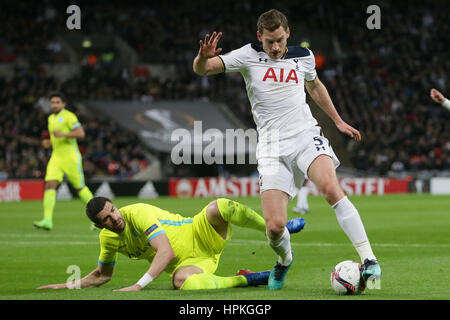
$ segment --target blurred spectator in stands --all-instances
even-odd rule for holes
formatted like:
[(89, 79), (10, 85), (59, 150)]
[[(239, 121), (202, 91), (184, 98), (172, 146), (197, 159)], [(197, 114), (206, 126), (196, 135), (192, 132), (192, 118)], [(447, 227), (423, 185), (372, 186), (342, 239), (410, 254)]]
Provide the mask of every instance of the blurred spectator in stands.
[[(228, 1), (226, 5), (217, 5), (201, 11), (201, 4), (185, 4), (176, 0), (169, 2), (155, 2), (150, 6), (144, 3), (131, 6), (116, 1), (112, 6), (92, 3), (83, 5), (83, 30), (88, 33), (93, 31), (116, 34), (137, 51), (141, 64), (174, 64), (177, 73), (162, 80), (148, 73), (137, 80), (130, 70), (121, 69), (115, 73), (108, 69), (111, 54), (101, 56), (94, 73), (91, 67), (61, 83), (47, 74), (41, 64), (69, 61), (59, 37), (68, 32), (65, 26), (66, 14), (58, 14), (60, 7), (57, 2), (46, 1), (43, 6), (31, 6), (19, 1), (6, 1), (0, 12), (0, 61), (26, 61), (30, 67), (19, 67), (27, 63), (18, 63), (8, 80), (0, 78), (0, 157), (6, 160), (0, 167), (9, 177), (42, 175), (49, 154), (40, 148), (40, 133), (46, 129), (46, 117), (48, 110), (47, 92), (54, 90), (65, 91), (70, 101), (76, 102), (83, 99), (99, 99), (106, 100), (129, 99), (150, 101), (166, 99), (210, 100), (226, 102), (232, 111), (250, 128), (254, 125), (242, 78), (234, 74), (220, 75), (210, 78), (197, 77), (191, 70), (192, 53), (198, 46), (198, 40), (214, 29), (223, 31), (221, 46), (225, 52), (255, 40), (255, 21), (260, 13), (267, 9), (263, 1)], [(344, 120), (364, 132), (362, 144), (354, 144), (346, 138), (355, 168), (383, 175), (404, 170), (450, 170), (450, 113), (430, 100), (427, 95), (431, 87), (444, 92), (450, 92), (448, 52), (450, 29), (448, 22), (448, 6), (438, 1), (422, 2), (406, 7), (399, 1), (380, 5), (384, 16), (381, 30), (368, 31), (361, 17), (368, 5), (348, 1), (331, 6), (327, 1), (293, 2), (281, 4), (292, 24), (314, 25), (315, 32), (336, 36), (343, 56), (334, 56), (323, 50), (323, 65), (318, 72)], [(114, 174), (125, 177), (135, 172), (145, 157), (138, 149), (126, 149), (123, 155), (121, 150), (128, 145), (139, 145), (136, 135), (122, 130), (113, 122), (106, 123), (80, 114), (86, 124), (86, 135), (93, 138), (83, 141), (86, 176)], [(318, 55), (321, 51), (313, 41), (310, 48)], [(187, 174), (188, 170), (180, 169), (179, 175)], [(36, 161), (24, 161), (24, 156)]]

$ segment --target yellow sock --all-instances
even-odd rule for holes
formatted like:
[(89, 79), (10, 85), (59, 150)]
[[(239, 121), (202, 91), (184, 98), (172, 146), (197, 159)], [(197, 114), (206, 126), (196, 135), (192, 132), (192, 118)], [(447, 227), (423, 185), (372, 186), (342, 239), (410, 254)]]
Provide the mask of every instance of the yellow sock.
[(248, 228), (254, 229), (266, 233), (266, 227), (264, 218), (255, 211), (246, 206), (235, 201), (223, 198), (219, 198), (217, 201), (218, 208), (224, 220), (238, 226)]
[(56, 200), (56, 190), (52, 189), (49, 189), (44, 191), (43, 204), (44, 214), (44, 218), (51, 219), (52, 219), (53, 213), (54, 208)]
[(237, 276), (227, 277), (222, 277), (211, 274), (205, 273), (198, 274), (194, 274), (188, 277), (183, 284), (180, 290), (190, 290), (213, 289), (217, 289), (239, 287), (244, 287), (248, 285), (245, 277), (241, 275)]
[(93, 198), (93, 195), (87, 186), (85, 186), (79, 191), (78, 195), (81, 200), (86, 204)]

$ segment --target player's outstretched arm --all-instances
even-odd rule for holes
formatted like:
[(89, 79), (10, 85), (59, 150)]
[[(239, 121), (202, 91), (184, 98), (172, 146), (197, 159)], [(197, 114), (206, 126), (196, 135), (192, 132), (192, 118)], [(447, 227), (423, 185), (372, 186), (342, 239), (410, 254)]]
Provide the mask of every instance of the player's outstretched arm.
[(196, 74), (203, 76), (214, 75), (220, 73), (224, 71), (223, 64), (221, 60), (217, 55), (222, 51), (222, 48), (217, 48), (217, 44), (223, 34), (220, 31), (219, 33), (213, 32), (211, 36), (208, 34), (206, 35), (204, 40), (199, 41), (200, 46), (198, 54), (194, 60), (193, 65), (193, 69)]
[(359, 142), (361, 141), (361, 136), (360, 132), (346, 123), (342, 119), (335, 108), (333, 103), (326, 88), (316, 75), (316, 77), (313, 81), (305, 81), (305, 86), (308, 92), (312, 98), (321, 109), (332, 119), (339, 131), (349, 136)]
[(131, 286), (114, 291), (137, 291), (141, 290), (152, 281), (158, 277), (165, 269), (175, 256), (172, 248), (166, 234), (160, 234), (149, 241), (150, 245), (155, 249), (156, 253), (148, 270), (139, 281), (135, 284)]
[(45, 289), (60, 289), (77, 287), (81, 288), (90, 287), (96, 287), (102, 285), (110, 280), (112, 277), (114, 269), (114, 266), (104, 266), (99, 264), (97, 268), (83, 278), (79, 280), (74, 283), (70, 283), (52, 284), (42, 286), (37, 288), (38, 290)]

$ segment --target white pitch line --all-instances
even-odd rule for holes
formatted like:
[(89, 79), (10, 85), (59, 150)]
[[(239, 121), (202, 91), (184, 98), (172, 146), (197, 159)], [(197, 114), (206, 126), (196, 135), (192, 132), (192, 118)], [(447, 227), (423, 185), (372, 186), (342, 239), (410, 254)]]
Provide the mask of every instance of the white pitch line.
[[(0, 245), (13, 246), (36, 246), (43, 245), (41, 246), (50, 245), (97, 245), (100, 243), (97, 241), (62, 241), (60, 239), (53, 241), (0, 241)], [(372, 246), (379, 247), (421, 248), (450, 248), (450, 244), (411, 244), (389, 243), (373, 243)], [(344, 247), (351, 246), (351, 243), (303, 243), (291, 242), (291, 246), (312, 247)], [(227, 244), (232, 246), (253, 244), (254, 245), (268, 245), (268, 241), (258, 240), (231, 239)]]
[[(398, 247), (425, 248), (429, 247), (430, 248), (440, 247), (445, 248), (449, 248), (450, 244), (412, 244), (390, 243), (372, 243), (371, 246), (386, 247)], [(315, 247), (338, 247), (351, 246), (351, 243), (305, 243), (291, 242), (291, 246)], [(239, 245), (243, 243), (246, 244), (267, 245), (268, 243), (267, 241), (259, 240), (250, 240), (236, 239), (232, 239), (227, 243), (230, 245)]]
[(83, 241), (61, 241), (57, 240), (55, 241), (0, 241), (0, 245), (13, 246), (32, 246), (61, 245), (68, 245), (66, 246), (75, 245), (97, 245), (99, 244), (98, 240), (97, 242)]
[(0, 238), (45, 238), (49, 237), (54, 238), (85, 238), (98, 239), (98, 232), (97, 234), (87, 235), (79, 234), (81, 235), (73, 234), (55, 234), (50, 232), (44, 231), (40, 231), (40, 233), (39, 234), (29, 233), (20, 234), (16, 233), (4, 233), (0, 234)]

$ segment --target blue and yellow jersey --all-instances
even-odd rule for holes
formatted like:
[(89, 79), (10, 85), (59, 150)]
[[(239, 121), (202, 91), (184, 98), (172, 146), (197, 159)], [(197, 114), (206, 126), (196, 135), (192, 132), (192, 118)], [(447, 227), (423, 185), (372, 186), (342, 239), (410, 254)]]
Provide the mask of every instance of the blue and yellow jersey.
[(193, 251), (193, 243), (192, 239), (193, 229), (193, 219), (184, 217), (178, 214), (174, 214), (154, 206), (147, 204), (139, 203), (123, 207), (119, 209), (125, 221), (125, 230), (120, 234), (104, 229), (99, 233), (100, 245), (100, 250), (99, 263), (103, 265), (111, 265), (116, 263), (117, 257), (119, 252), (134, 260), (145, 259), (151, 262), (156, 252), (150, 245), (148, 241), (161, 234), (166, 234), (174, 251), (175, 257), (168, 266), (165, 271), (171, 273), (178, 262), (182, 259), (189, 257)]
[(75, 160), (79, 158), (79, 151), (77, 142), (77, 138), (69, 138), (63, 137), (57, 138), (53, 135), (53, 131), (58, 131), (62, 133), (69, 133), (73, 130), (81, 125), (76, 115), (72, 112), (63, 108), (59, 113), (55, 114), (51, 114), (48, 118), (48, 129), (52, 146), (53, 151), (52, 155), (61, 157), (65, 158), (73, 156)]

